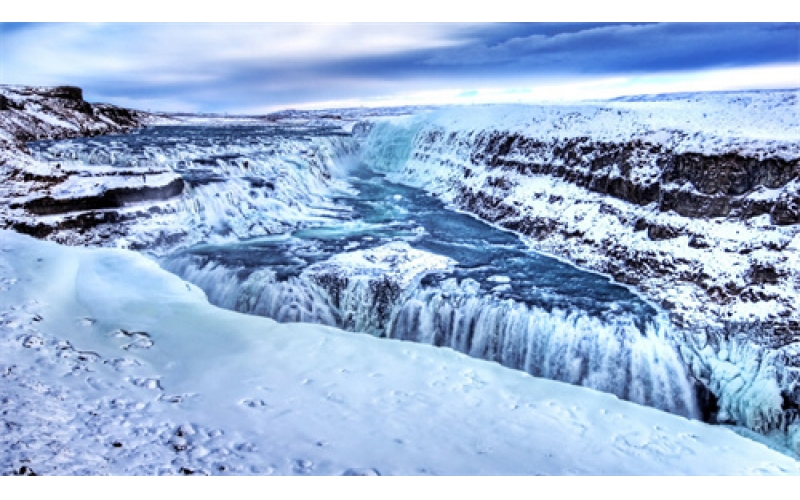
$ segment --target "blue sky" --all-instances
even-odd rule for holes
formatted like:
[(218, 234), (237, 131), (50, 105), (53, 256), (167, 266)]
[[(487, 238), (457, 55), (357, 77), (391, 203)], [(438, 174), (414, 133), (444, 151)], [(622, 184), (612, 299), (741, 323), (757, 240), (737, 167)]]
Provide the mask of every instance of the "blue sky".
[(143, 109), (179, 111), (258, 113), (279, 109), (451, 102), (521, 102), (560, 99), (600, 98), (623, 94), (697, 90), (800, 87), (800, 23), (343, 23), (211, 23), (189, 24), (161, 23), (1, 23), (0, 28), (0, 83), (51, 85), (68, 84), (83, 86), (87, 100), (109, 102)]

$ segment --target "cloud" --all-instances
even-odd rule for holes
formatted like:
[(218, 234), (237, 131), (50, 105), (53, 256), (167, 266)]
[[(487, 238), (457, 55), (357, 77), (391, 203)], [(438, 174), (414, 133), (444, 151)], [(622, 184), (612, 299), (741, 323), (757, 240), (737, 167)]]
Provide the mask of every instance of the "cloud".
[(329, 23), (181, 24), (161, 23), (71, 24), (0, 24), (0, 80), (5, 83), (46, 85), (69, 84), (82, 86), (88, 99), (156, 109), (157, 105), (172, 106), (167, 110), (243, 112), (313, 102), (351, 102), (380, 100), (390, 96), (437, 96), (449, 89), (524, 88), (534, 85), (557, 85), (566, 79), (593, 76), (599, 77), (759, 65), (800, 60), (800, 29), (798, 24), (628, 24), (555, 23), (462, 24), (448, 23)]
[(591, 27), (577, 31), (546, 34), (539, 33), (511, 38), (495, 45), (477, 44), (439, 52), (424, 62), (431, 66), (457, 66), (508, 67), (518, 70), (547, 69), (551, 71), (589, 73), (622, 71), (633, 72), (694, 69), (698, 68), (799, 61), (800, 57), (800, 25), (795, 23), (779, 24), (754, 24), (732, 23), (715, 24), (685, 23), (665, 23), (667, 24), (615, 25)]

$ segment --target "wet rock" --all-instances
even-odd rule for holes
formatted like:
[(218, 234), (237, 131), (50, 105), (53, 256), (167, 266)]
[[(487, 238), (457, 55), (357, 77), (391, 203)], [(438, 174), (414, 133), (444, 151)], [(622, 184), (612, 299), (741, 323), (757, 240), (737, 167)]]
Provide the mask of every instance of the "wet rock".
[(162, 201), (180, 195), (185, 187), (182, 178), (177, 178), (163, 186), (149, 186), (129, 187), (109, 189), (98, 195), (55, 199), (49, 196), (34, 199), (24, 203), (23, 208), (36, 215), (47, 215), (60, 214), (72, 212), (119, 208), (131, 203), (146, 201)]
[(670, 226), (657, 224), (653, 224), (648, 226), (648, 238), (655, 241), (677, 238), (682, 232), (678, 229)]
[(800, 223), (800, 200), (797, 196), (789, 197), (788, 196), (780, 199), (775, 205), (770, 214), (771, 223), (778, 225), (788, 225)]
[(662, 177), (663, 182), (678, 182), (689, 181), (700, 193), (707, 194), (740, 195), (750, 191), (759, 185), (772, 189), (783, 186), (798, 175), (798, 161), (785, 161), (780, 158), (769, 158), (761, 159), (730, 153), (719, 155), (706, 155), (695, 153), (673, 155)]
[(692, 234), (689, 239), (688, 244), (689, 247), (699, 249), (709, 248), (710, 245), (704, 236), (700, 235)]
[(17, 476), (37, 476), (33, 469), (28, 466), (21, 466), (20, 468), (15, 471), (14, 470), (14, 475)]
[(773, 265), (764, 263), (754, 263), (751, 267), (746, 276), (746, 278), (750, 283), (757, 284), (776, 284), (787, 274), (783, 271), (777, 270)]

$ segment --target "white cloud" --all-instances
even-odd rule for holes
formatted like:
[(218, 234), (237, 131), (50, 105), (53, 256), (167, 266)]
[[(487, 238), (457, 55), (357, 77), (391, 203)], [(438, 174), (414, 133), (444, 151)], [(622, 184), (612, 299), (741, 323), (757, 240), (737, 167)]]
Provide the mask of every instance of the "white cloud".
[(629, 76), (623, 75), (598, 78), (576, 78), (545, 82), (525, 82), (521, 80), (507, 82), (507, 86), (483, 87), (467, 81), (463, 87), (448, 87), (446, 82), (431, 83), (430, 90), (402, 90), (377, 97), (362, 99), (349, 99), (296, 103), (290, 106), (302, 109), (320, 109), (342, 107), (456, 104), (531, 103), (601, 99), (630, 95), (731, 90), (800, 88), (800, 68), (800, 64), (769, 65), (756, 67), (661, 73)]
[(382, 56), (414, 50), (456, 46), (462, 42), (460, 34), (464, 27), (457, 25), (408, 24), (385, 25), (348, 23), (312, 24), (279, 23), (257, 24), (158, 24), (69, 24), (43, 25), (6, 34), (4, 61), (5, 80), (17, 83), (48, 84), (70, 80), (76, 81), (112, 79), (154, 82), (184, 82), (212, 80), (220, 71), (237, 65), (288, 66), (337, 61), (353, 57)]

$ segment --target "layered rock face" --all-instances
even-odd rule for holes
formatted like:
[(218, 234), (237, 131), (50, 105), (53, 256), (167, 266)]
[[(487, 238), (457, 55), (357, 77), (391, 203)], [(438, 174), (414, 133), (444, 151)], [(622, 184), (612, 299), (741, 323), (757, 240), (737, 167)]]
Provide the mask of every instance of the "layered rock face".
[(5, 86), (0, 86), (0, 140), (4, 144), (4, 149), (15, 143), (20, 147), (22, 143), (34, 140), (89, 136), (112, 133), (123, 133), (146, 124), (150, 116), (146, 113), (105, 104), (94, 104), (84, 101), (82, 89), (73, 86), (43, 87)]
[(376, 123), (368, 137), (367, 157), (396, 180), (423, 187), (461, 210), (526, 236), (533, 248), (565, 258), (581, 266), (612, 275), (616, 280), (634, 286), (669, 311), (673, 325), (683, 333), (682, 355), (698, 381), (709, 391), (703, 408), (709, 420), (738, 423), (762, 432), (785, 431), (800, 445), (800, 313), (797, 308), (800, 286), (800, 128), (796, 91), (768, 93), (744, 93), (660, 102), (610, 103), (595, 106), (491, 107), (444, 111), (409, 123)]
[[(581, 187), (639, 205), (656, 204), (661, 212), (673, 211), (682, 216), (693, 218), (708, 218), (721, 217), (743, 219), (769, 214), (771, 224), (786, 225), (800, 223), (800, 209), (797, 192), (790, 183), (800, 175), (798, 161), (773, 157), (759, 158), (733, 152), (724, 154), (677, 153), (655, 143), (637, 140), (620, 143), (592, 141), (588, 136), (548, 143), (521, 134), (492, 131), (478, 137), (470, 161), (498, 171), (513, 171), (525, 175), (546, 175), (562, 179)], [(655, 166), (658, 173), (655, 177), (637, 171), (642, 164)], [(768, 198), (762, 195), (768, 190), (781, 190), (780, 194), (771, 192)], [(434, 142), (436, 134), (431, 132), (425, 140)]]
[(61, 159), (45, 162), (33, 160), (25, 143), (36, 140), (72, 138), (129, 132), (148, 123), (153, 118), (146, 113), (106, 104), (95, 104), (84, 101), (82, 89), (73, 86), (45, 87), (0, 86), (0, 176), (2, 180), (0, 191), (0, 217), (2, 226), (43, 238), (59, 232), (72, 235), (61, 241), (76, 244), (82, 239), (73, 237), (101, 227), (100, 240), (122, 235), (115, 225), (146, 215), (151, 206), (144, 207), (143, 213), (121, 213), (115, 210), (132, 203), (159, 202), (179, 195), (184, 188), (181, 179), (163, 170), (154, 169), (104, 170), (89, 173), (69, 167)]

